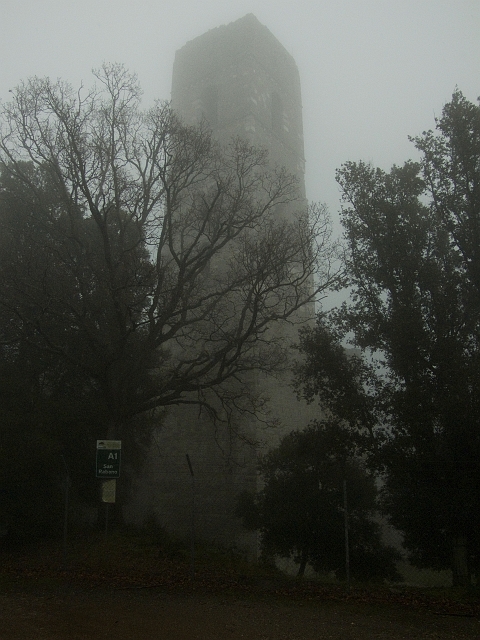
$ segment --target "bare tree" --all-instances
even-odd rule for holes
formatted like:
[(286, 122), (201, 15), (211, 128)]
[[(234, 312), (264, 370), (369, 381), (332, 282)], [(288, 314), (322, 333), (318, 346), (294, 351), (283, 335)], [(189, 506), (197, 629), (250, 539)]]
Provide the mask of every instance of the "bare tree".
[[(17, 341), (23, 340), (36, 350), (50, 353), (67, 368), (74, 368), (99, 391), (110, 416), (113, 433), (134, 415), (159, 407), (186, 402), (203, 402), (206, 389), (221, 393), (222, 385), (235, 381), (241, 386), (243, 376), (252, 370), (275, 371), (284, 364), (284, 342), (272, 328), (275, 323), (298, 321), (304, 309), (322, 292), (337, 285), (336, 254), (325, 209), (317, 206), (284, 217), (276, 214), (281, 207), (297, 201), (296, 178), (282, 169), (269, 167), (267, 154), (238, 139), (222, 150), (206, 129), (185, 126), (165, 103), (158, 102), (149, 110), (140, 110), (141, 93), (136, 77), (115, 63), (95, 72), (96, 87), (75, 91), (65, 82), (34, 78), (21, 84), (13, 91), (12, 101), (3, 106), (0, 120), (3, 204), (0, 219), (4, 236), (9, 238), (0, 266), (2, 294), (0, 302), (11, 319), (10, 332)], [(18, 233), (19, 221), (8, 214), (16, 193), (26, 197), (22, 233)]]

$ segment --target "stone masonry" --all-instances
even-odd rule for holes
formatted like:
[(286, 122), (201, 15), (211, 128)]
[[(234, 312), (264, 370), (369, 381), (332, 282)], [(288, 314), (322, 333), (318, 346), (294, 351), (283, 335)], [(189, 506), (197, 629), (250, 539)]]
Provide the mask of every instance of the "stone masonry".
[[(259, 374), (252, 377), (251, 384), (269, 396), (271, 417), (278, 421), (277, 428), (266, 428), (252, 417), (236, 416), (228, 427), (213, 423), (207, 415), (189, 407), (180, 407), (171, 411), (164, 425), (156, 435), (144, 475), (139, 481), (132, 515), (137, 521), (153, 512), (163, 526), (184, 536), (188, 536), (194, 514), (196, 536), (229, 547), (238, 546), (255, 553), (257, 545), (256, 537), (245, 532), (234, 515), (236, 496), (244, 489), (254, 490), (258, 483), (256, 464), (258, 452), (277, 444), (281, 436), (296, 428), (305, 428), (311, 416), (307, 407), (298, 402), (288, 384), (290, 375), (286, 373), (283, 379), (267, 379)], [(205, 119), (220, 142), (225, 143), (234, 136), (246, 137), (251, 144), (268, 149), (270, 160), (296, 174), (299, 181), (300, 200), (294, 207), (305, 206), (303, 129), (299, 73), (292, 57), (264, 25), (250, 14), (234, 23), (216, 28), (189, 42), (176, 53), (173, 73), (172, 104), (185, 122), (193, 124)], [(287, 341), (295, 341), (297, 332), (297, 327), (278, 329)], [(185, 454), (190, 458), (195, 476), (191, 477)], [(313, 318), (313, 307), (303, 313)], [(288, 210), (280, 213), (288, 216)]]

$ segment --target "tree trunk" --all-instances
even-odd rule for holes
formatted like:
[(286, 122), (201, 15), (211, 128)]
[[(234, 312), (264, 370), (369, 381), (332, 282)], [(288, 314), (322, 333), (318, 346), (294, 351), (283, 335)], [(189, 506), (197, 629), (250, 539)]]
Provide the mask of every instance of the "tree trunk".
[(304, 575), (308, 559), (308, 551), (305, 547), (302, 551), (301, 561), (299, 567), (297, 575), (297, 579), (298, 577), (300, 579), (304, 577)]
[(459, 536), (454, 539), (453, 548), (453, 586), (470, 586), (470, 577), (468, 568), (467, 545), (467, 539), (463, 536)]

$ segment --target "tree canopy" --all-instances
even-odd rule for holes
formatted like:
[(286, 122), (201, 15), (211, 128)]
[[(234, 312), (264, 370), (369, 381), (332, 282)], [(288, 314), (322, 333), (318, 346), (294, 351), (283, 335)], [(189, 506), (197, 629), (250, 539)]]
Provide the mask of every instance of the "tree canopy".
[(284, 362), (284, 349), (273, 333), (264, 336), (273, 323), (293, 318), (300, 309), (314, 300), (317, 293), (335, 282), (328, 224), (324, 209), (300, 210), (288, 218), (275, 216), (277, 206), (297, 202), (296, 179), (281, 168), (269, 167), (267, 154), (237, 139), (221, 150), (206, 129), (183, 125), (167, 104), (159, 103), (144, 112), (139, 108), (140, 91), (135, 77), (119, 65), (106, 65), (96, 74), (97, 86), (88, 91), (74, 91), (67, 83), (35, 78), (19, 85), (1, 115), (2, 209), (1, 306), (8, 320), (3, 341), (17, 346), (22, 343), (84, 376), (98, 391), (115, 426), (139, 413), (187, 400), (201, 402), (204, 391), (241, 378), (242, 374), (255, 369), (274, 370)]
[[(146, 441), (151, 412), (180, 403), (197, 403), (213, 408), (210, 396), (250, 410), (255, 409), (246, 376), (255, 369), (273, 373), (285, 366), (288, 347), (273, 325), (303, 319), (318, 293), (337, 283), (335, 246), (330, 242), (330, 226), (325, 207), (313, 206), (307, 211), (297, 191), (297, 179), (282, 168), (269, 165), (268, 153), (236, 138), (222, 148), (203, 125), (189, 126), (180, 121), (167, 103), (157, 102), (149, 109), (140, 108), (141, 91), (135, 76), (119, 64), (106, 64), (95, 73), (95, 86), (75, 90), (65, 81), (33, 78), (20, 84), (0, 112), (0, 369), (4, 393), (30, 410), (25, 430), (47, 401), (49, 414), (65, 418), (56, 433), (58, 452), (67, 450), (74, 415), (79, 442), (94, 441), (95, 436), (131, 440), (130, 452)], [(12, 392), (20, 379), (23, 396)], [(278, 215), (287, 206), (291, 214)]]
[(348, 494), (349, 564), (351, 576), (358, 580), (386, 579), (399, 579), (395, 564), (398, 555), (393, 549), (382, 544), (379, 524), (376, 520), (376, 489), (374, 477), (366, 471), (355, 453), (357, 448), (351, 433), (338, 421), (316, 421), (302, 431), (295, 431), (283, 438), (278, 447), (263, 457), (260, 463), (260, 471), (265, 487), (256, 495), (244, 494), (240, 497), (237, 512), (246, 527), (260, 532), (262, 549), (265, 556), (276, 556), (294, 559), (299, 565), (299, 575), (303, 575), (307, 562), (316, 572), (333, 574), (344, 579), (346, 571), (345, 498)]
[(467, 555), (475, 566), (480, 556), (479, 520), (480, 468), (479, 339), (480, 335), (478, 227), (480, 218), (480, 108), (468, 102), (458, 89), (436, 123), (436, 131), (428, 131), (413, 140), (423, 156), (420, 163), (406, 162), (403, 167), (393, 167), (389, 173), (363, 163), (346, 163), (338, 172), (338, 180), (343, 192), (343, 221), (347, 246), (347, 269), (352, 289), (352, 299), (334, 319), (338, 332), (352, 335), (355, 346), (378, 363), (378, 395), (385, 413), (385, 438), (381, 443), (381, 460), (385, 474), (384, 505), (394, 525), (404, 532), (405, 544), (416, 564), (436, 568), (453, 567), (456, 582), (468, 581)]

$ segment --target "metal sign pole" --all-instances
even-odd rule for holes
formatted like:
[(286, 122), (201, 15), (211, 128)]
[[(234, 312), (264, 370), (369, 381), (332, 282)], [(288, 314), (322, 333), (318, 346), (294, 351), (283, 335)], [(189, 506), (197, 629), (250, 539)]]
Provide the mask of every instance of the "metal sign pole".
[(344, 518), (345, 540), (345, 561), (346, 575), (347, 585), (350, 585), (350, 565), (349, 542), (349, 525), (348, 516), (347, 493), (347, 485), (345, 477), (343, 483), (343, 490), (344, 512)]
[(192, 495), (191, 518), (191, 573), (192, 581), (195, 577), (195, 478), (192, 465), (188, 454), (186, 454), (186, 457), (191, 476), (192, 486)]
[(65, 492), (64, 515), (63, 540), (63, 561), (64, 569), (66, 566), (67, 552), (68, 530), (69, 501), (69, 495), (70, 483), (71, 483), (69, 471), (65, 458), (62, 453), (62, 458), (64, 463), (66, 475), (65, 476)]
[(117, 440), (97, 440), (96, 457), (96, 477), (103, 479), (101, 491), (101, 500), (106, 504), (105, 513), (105, 541), (107, 540), (109, 519), (109, 504), (115, 503), (116, 499), (116, 479), (120, 477), (121, 449), (121, 441)]
[(105, 541), (107, 541), (108, 535), (108, 525), (109, 507), (109, 503), (106, 503), (105, 518)]

